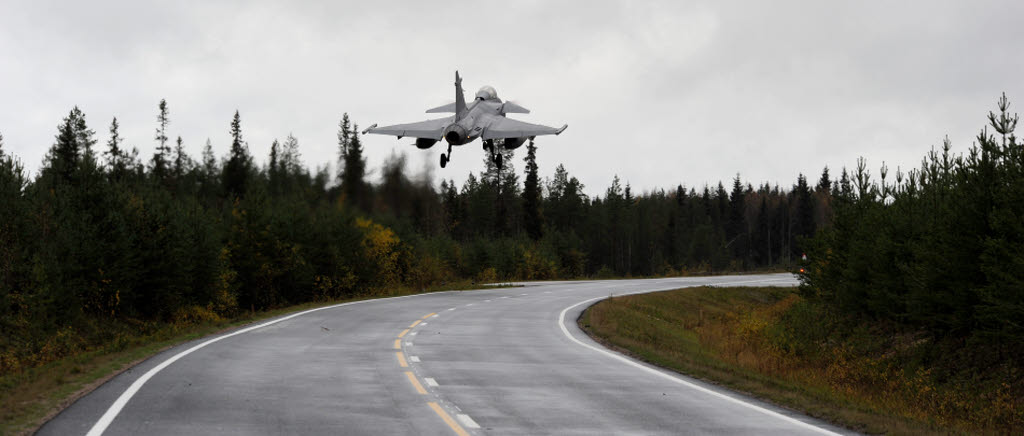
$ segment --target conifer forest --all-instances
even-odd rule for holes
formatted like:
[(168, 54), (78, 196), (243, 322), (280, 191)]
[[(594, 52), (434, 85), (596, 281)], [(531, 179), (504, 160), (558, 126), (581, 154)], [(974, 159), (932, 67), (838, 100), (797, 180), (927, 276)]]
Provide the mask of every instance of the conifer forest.
[(26, 163), (0, 149), (0, 373), (18, 372), (109, 341), (119, 329), (232, 316), (308, 302), (387, 294), (391, 287), (422, 289), (450, 282), (668, 276), (761, 270), (803, 270), (801, 294), (824, 311), (815, 322), (832, 329), (874, 321), (944, 341), (969, 344), (994, 364), (1024, 357), (1024, 149), (1013, 133), (1017, 120), (1004, 96), (967, 154), (953, 154), (950, 142), (926, 154), (919, 168), (871, 170), (863, 159), (851, 168), (823, 169), (784, 186), (753, 183), (726, 172), (726, 181), (708, 186), (676, 186), (640, 193), (611, 173), (602, 195), (587, 196), (583, 185), (562, 166), (541, 174), (532, 141), (503, 157), (525, 163), (523, 174), (487, 161), (461, 184), (409, 171), (404, 155), (394, 155), (370, 178), (358, 129), (346, 114), (338, 122), (338, 162), (303, 162), (301, 139), (289, 135), (273, 142), (269, 156), (250, 155), (242, 113), (225, 114), (224, 127), (230, 141), (227, 155), (218, 155), (208, 139), (198, 157), (187, 154), (182, 138), (168, 134), (174, 111), (166, 100), (155, 106), (155, 154), (143, 157), (120, 136), (117, 118), (101, 129), (76, 106), (58, 123), (46, 158), (30, 178)]

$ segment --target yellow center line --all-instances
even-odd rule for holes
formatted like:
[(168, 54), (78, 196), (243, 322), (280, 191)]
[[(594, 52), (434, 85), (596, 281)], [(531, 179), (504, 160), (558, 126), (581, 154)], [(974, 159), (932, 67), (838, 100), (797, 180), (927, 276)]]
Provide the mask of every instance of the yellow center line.
[(398, 360), (401, 367), (408, 367), (408, 364), (404, 356), (404, 355), (401, 351), (397, 351), (396, 354)]
[(411, 329), (404, 329), (398, 336), (398, 338), (401, 338), (405, 336), (410, 330)]
[(401, 339), (396, 339), (394, 342), (394, 349), (401, 349)]
[(417, 320), (408, 327), (411, 328), (412, 328), (419, 324), (421, 321), (422, 320)]
[(469, 436), (469, 433), (464, 430), (456, 421), (435, 402), (428, 402), (428, 404), (444, 421), (457, 435), (462, 436)]
[(427, 394), (427, 392), (420, 383), (412, 371), (406, 371), (405, 373), (409, 380), (413, 385), (416, 390), (419, 394)]
[(432, 316), (436, 315), (436, 313), (431, 313), (421, 318), (422, 319), (426, 319)]

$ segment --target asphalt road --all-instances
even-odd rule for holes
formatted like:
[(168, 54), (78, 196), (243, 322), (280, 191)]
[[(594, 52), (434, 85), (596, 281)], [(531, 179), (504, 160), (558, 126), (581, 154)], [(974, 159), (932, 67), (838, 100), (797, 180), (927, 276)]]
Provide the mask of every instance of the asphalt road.
[(40, 429), (41, 435), (324, 434), (449, 435), (457, 434), (600, 435), (645, 434), (814, 434), (850, 432), (678, 374), (661, 370), (603, 349), (577, 328), (575, 321), (585, 307), (608, 296), (704, 285), (796, 285), (793, 275), (780, 274), (663, 279), (534, 283), (516, 288), (436, 293), (352, 303), (295, 314), (173, 347), (116, 377), (75, 403)]

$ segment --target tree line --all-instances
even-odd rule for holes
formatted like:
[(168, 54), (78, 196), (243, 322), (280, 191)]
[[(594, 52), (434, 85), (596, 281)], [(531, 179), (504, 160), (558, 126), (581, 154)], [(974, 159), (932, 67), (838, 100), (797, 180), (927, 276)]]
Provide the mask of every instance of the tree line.
[[(853, 324), (868, 322), (883, 330), (909, 333), (922, 341), (944, 345), (950, 352), (941, 358), (971, 362), (966, 366), (1005, 375), (1000, 369), (1020, 367), (1024, 357), (1024, 207), (1024, 145), (1014, 133), (1019, 116), (1009, 113), (1009, 102), (1004, 93), (997, 103), (998, 112), (988, 112), (988, 123), (966, 155), (953, 155), (948, 137), (939, 150), (931, 149), (918, 167), (905, 172), (899, 169), (890, 178), (890, 170), (883, 164), (875, 180), (861, 158), (854, 172), (852, 183), (843, 184), (833, 199), (834, 224), (806, 243), (810, 259), (804, 279), (803, 293), (809, 300), (828, 309), (831, 316), (826, 323), (843, 331)], [(1021, 377), (1019, 372), (1006, 378), (1019, 390)]]
[[(813, 188), (802, 175), (792, 187), (744, 184), (737, 174), (728, 192), (723, 184), (636, 193), (615, 176), (603, 195), (589, 197), (581, 183), (560, 164), (549, 178), (540, 178), (533, 141), (525, 145), (525, 174), (517, 174), (509, 165), (499, 168), (486, 158), (484, 171), (470, 175), (462, 185), (444, 179), (437, 188), (428, 172), (410, 173), (404, 155), (392, 155), (380, 170), (380, 182), (369, 181), (359, 132), (346, 113), (339, 122), (336, 172), (326, 164), (310, 169), (302, 160), (299, 140), (291, 135), (272, 142), (269, 155), (259, 164), (250, 152), (237, 110), (226, 127), (231, 142), (227, 155), (218, 158), (208, 138), (199, 157), (188, 155), (182, 137), (171, 135), (173, 118), (167, 101), (157, 104), (154, 154), (146, 160), (124, 142), (117, 118), (112, 119), (103, 145), (77, 106), (58, 124), (54, 141), (35, 176), (30, 178), (17, 158), (5, 152), (0, 135), (0, 335), (0, 373), (27, 368), (111, 341), (111, 325), (134, 326), (150, 323), (201, 321), (294, 304), (384, 293), (398, 285), (418, 289), (451, 281), (671, 275), (788, 267), (801, 254), (801, 240), (830, 225), (833, 197), (847, 176), (834, 185), (826, 169)], [(511, 162), (514, 151), (504, 150), (504, 162)]]

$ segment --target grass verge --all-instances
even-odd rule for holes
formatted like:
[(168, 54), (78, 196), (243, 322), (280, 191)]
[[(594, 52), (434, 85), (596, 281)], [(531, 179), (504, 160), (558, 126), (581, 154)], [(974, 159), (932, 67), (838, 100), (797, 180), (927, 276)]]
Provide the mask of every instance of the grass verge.
[[(585, 311), (578, 320), (580, 327), (601, 343), (645, 361), (730, 388), (861, 432), (912, 435), (944, 433), (1013, 434), (1013, 424), (998, 420), (998, 400), (991, 404), (992, 393), (967, 393), (929, 378), (928, 371), (910, 370), (897, 359), (900, 350), (877, 346), (883, 342), (868, 335), (840, 338), (802, 340), (796, 332), (823, 328), (806, 315), (807, 307), (792, 288), (714, 288), (704, 287), (612, 298), (600, 302)], [(863, 356), (849, 350), (872, 349)], [(959, 403), (962, 411), (952, 410)], [(861, 346), (870, 341), (871, 347)]]
[[(119, 334), (116, 341), (73, 354), (38, 367), (0, 376), (0, 435), (20, 435), (33, 433), (44, 423), (79, 398), (87, 394), (111, 378), (150, 357), (175, 345), (263, 320), (299, 311), (353, 301), (440, 291), (482, 289), (481, 285), (466, 280), (417, 291), (407, 288), (396, 288), (386, 292), (374, 293), (341, 300), (308, 303), (261, 312), (249, 313), (230, 319), (183, 324), (166, 323), (149, 325), (135, 333)], [(487, 289), (513, 286), (509, 284), (485, 285)]]

